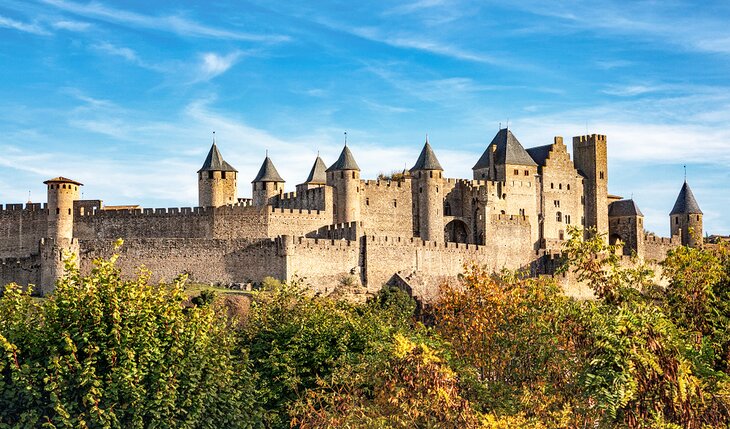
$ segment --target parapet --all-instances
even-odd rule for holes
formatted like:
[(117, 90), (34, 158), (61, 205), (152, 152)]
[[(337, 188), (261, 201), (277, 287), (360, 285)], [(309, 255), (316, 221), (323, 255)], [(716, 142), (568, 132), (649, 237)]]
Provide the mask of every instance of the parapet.
[(356, 240), (360, 237), (363, 230), (363, 223), (355, 221), (354, 222), (333, 224), (322, 227), (315, 231), (307, 235), (308, 238), (329, 239), (342, 240), (340, 239), (351, 240)]
[(37, 212), (47, 210), (47, 203), (28, 203), (24, 204), (20, 203), (18, 204), (5, 204), (4, 206), (0, 203), (0, 213), (5, 212), (20, 212), (24, 211), (33, 212)]
[(492, 224), (499, 224), (504, 225), (508, 224), (515, 225), (520, 225), (529, 226), (530, 224), (529, 216), (525, 215), (494, 214), (490, 218)]
[(388, 246), (401, 247), (414, 247), (455, 252), (477, 253), (486, 251), (486, 247), (475, 244), (448, 242), (442, 242), (423, 240), (417, 237), (388, 236), (366, 235), (365, 238), (366, 245)]
[(588, 135), (577, 136), (573, 137), (573, 144), (584, 143), (601, 142), (606, 142), (607, 138), (606, 135), (596, 134), (592, 134)]

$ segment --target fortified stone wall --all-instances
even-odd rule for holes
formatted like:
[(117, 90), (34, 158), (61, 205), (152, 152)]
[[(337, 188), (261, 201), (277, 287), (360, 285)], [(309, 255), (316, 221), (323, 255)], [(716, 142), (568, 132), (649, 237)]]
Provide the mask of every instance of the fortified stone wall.
[(659, 237), (651, 233), (647, 233), (643, 235), (644, 245), (644, 257), (645, 261), (651, 261), (660, 262), (665, 259), (668, 251), (681, 245), (681, 237), (678, 235), (672, 236), (671, 238)]
[(292, 209), (315, 210), (325, 211), (332, 203), (332, 187), (321, 186), (305, 190), (300, 187), (301, 191), (295, 192), (284, 193), (276, 200), (276, 208)]
[(335, 224), (322, 227), (317, 230), (307, 234), (307, 238), (312, 238), (336, 240), (347, 240), (354, 241), (364, 234), (363, 222), (350, 222), (352, 223)]
[(12, 204), (0, 205), (0, 257), (4, 258), (13, 257), (25, 257), (31, 254), (37, 254), (39, 239), (47, 235), (47, 206), (38, 203), (32, 204)]
[(98, 210), (93, 213), (88, 213), (74, 217), (74, 237), (87, 240), (97, 238), (107, 239), (128, 238), (201, 238), (212, 237), (213, 211), (212, 207), (182, 208), (150, 208), (135, 210)]
[(9, 257), (0, 259), (0, 290), (2, 290), (3, 286), (12, 282), (16, 283), (23, 286), (30, 285), (35, 285), (34, 290), (38, 291), (41, 279), (40, 277), (41, 271), (41, 260), (39, 252), (26, 257)]
[[(178, 274), (187, 273), (190, 281), (198, 283), (232, 283), (259, 282), (265, 277), (286, 278), (286, 264), (277, 247), (276, 241), (270, 239), (253, 241), (245, 239), (233, 239), (227, 240), (187, 238), (140, 238), (136, 239), (125, 239), (123, 246), (115, 252), (121, 254), (117, 264), (125, 276), (132, 276), (138, 273), (138, 267), (143, 266), (153, 274), (152, 281), (172, 281)], [(114, 253), (114, 240), (96, 239), (92, 240), (80, 240), (81, 254), (80, 263), (82, 272), (87, 273), (91, 270), (93, 260), (100, 257), (107, 258)]]
[(213, 221), (212, 236), (207, 238), (224, 239), (262, 239), (268, 237), (267, 224), (266, 207), (256, 207), (244, 202), (244, 204), (218, 207), (213, 210)]
[(304, 236), (324, 226), (332, 224), (332, 212), (328, 211), (295, 209), (284, 209), (268, 207), (266, 214), (267, 232), (269, 237), (275, 237), (281, 235)]
[(298, 237), (285, 236), (275, 239), (283, 254), (286, 258), (286, 276), (281, 278), (291, 281), (295, 276), (308, 285), (314, 291), (325, 294), (329, 294), (338, 288), (351, 289), (346, 292), (352, 292), (361, 288), (360, 266), (361, 262), (361, 248), (358, 241), (317, 239)]
[(361, 184), (362, 190), (360, 218), (368, 228), (368, 234), (413, 236), (413, 217), (412, 180), (397, 181), (363, 180)]
[(488, 222), (487, 231), (485, 238), (485, 249), (491, 256), (491, 264), (489, 268), (497, 272), (504, 268), (509, 269), (516, 269), (528, 267), (537, 256), (531, 241), (531, 224), (529, 216), (509, 215), (490, 215)]

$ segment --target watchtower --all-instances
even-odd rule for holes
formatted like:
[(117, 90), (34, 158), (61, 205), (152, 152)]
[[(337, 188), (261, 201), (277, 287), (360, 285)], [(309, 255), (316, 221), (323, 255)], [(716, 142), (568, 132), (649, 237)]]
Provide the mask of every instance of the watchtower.
[(273, 163), (267, 154), (255, 178), (252, 182), (252, 186), (253, 204), (258, 207), (262, 207), (271, 203), (273, 198), (281, 195), (284, 191), (284, 185), (285, 181), (280, 176)]
[(609, 227), (609, 243), (613, 245), (620, 241), (623, 245), (623, 253), (630, 256), (633, 250), (639, 259), (644, 259), (644, 218), (643, 214), (633, 199), (615, 201), (608, 207)]
[(347, 145), (345, 145), (339, 157), (335, 163), (326, 170), (326, 181), (328, 185), (333, 187), (333, 203), (334, 223), (348, 223), (360, 220), (360, 213), (361, 209), (360, 200), (360, 169)]
[(214, 141), (201, 169), (198, 172), (199, 206), (204, 207), (216, 207), (237, 203), (237, 170), (224, 160)]
[(682, 245), (693, 247), (697, 247), (702, 244), (703, 230), (703, 214), (687, 182), (685, 181), (670, 214), (670, 227), (672, 236), (681, 234)]
[(64, 259), (65, 253), (78, 254), (78, 242), (73, 239), (74, 211), (74, 201), (79, 200), (79, 187), (84, 185), (76, 181), (63, 177), (57, 177), (44, 182), (47, 186), (47, 233), (41, 244), (41, 272), (40, 291), (43, 296), (53, 291), (56, 280), (64, 274)]
[(419, 228), (419, 236), (424, 240), (444, 242), (444, 221), (442, 208), (443, 204), (443, 170), (432, 149), (427, 139), (415, 165), (410, 170), (413, 182), (412, 190), (413, 194), (413, 200), (416, 204), (416, 214), (418, 221), (414, 222)]
[(574, 165), (584, 178), (583, 196), (584, 212), (584, 228), (595, 227), (598, 234), (608, 234), (608, 193), (607, 140), (605, 135), (591, 134), (592, 135), (577, 136), (573, 138), (573, 149)]

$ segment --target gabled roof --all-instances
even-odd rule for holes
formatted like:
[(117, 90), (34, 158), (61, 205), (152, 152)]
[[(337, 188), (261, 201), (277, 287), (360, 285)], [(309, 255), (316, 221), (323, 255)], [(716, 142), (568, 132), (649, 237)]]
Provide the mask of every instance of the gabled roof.
[(633, 199), (629, 199), (625, 200), (616, 201), (610, 204), (608, 213), (609, 217), (632, 216), (644, 216)]
[(267, 155), (264, 160), (258, 173), (252, 183), (263, 182), (285, 182), (281, 177), (270, 159)]
[(199, 173), (203, 171), (229, 171), (236, 172), (238, 171), (225, 161), (217, 147), (215, 142), (214, 142), (206, 158), (202, 167), (198, 172)]
[(57, 183), (69, 183), (74, 184), (79, 186), (83, 186), (83, 184), (79, 182), (60, 176), (47, 180), (43, 182), (44, 184)]
[(540, 166), (544, 166), (547, 158), (549, 154), (552, 149), (553, 145), (547, 145), (529, 148), (525, 150), (535, 162)]
[(326, 165), (319, 155), (317, 157), (314, 164), (304, 184), (326, 184)]
[(670, 215), (679, 214), (703, 214), (694, 196), (692, 191), (686, 181), (685, 181), (681, 189)]
[(439, 170), (444, 171), (440, 164), (427, 139), (415, 165), (410, 169), (411, 172), (421, 170)]
[(326, 172), (344, 170), (354, 170), (361, 171), (347, 145), (344, 147), (337, 161), (326, 170)]
[(494, 156), (496, 164), (505, 164), (533, 166), (537, 165), (509, 129), (505, 128), (500, 130), (495, 136), (490, 144), (472, 169), (488, 168), (489, 164), (489, 153), (492, 149), (492, 146), (496, 147)]

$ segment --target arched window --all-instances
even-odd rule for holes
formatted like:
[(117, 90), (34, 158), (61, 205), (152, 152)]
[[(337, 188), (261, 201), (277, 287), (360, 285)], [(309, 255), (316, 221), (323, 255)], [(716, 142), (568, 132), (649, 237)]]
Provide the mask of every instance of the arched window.
[(557, 212), (556, 215), (556, 221), (558, 222), (562, 222), (562, 214), (561, 212)]

